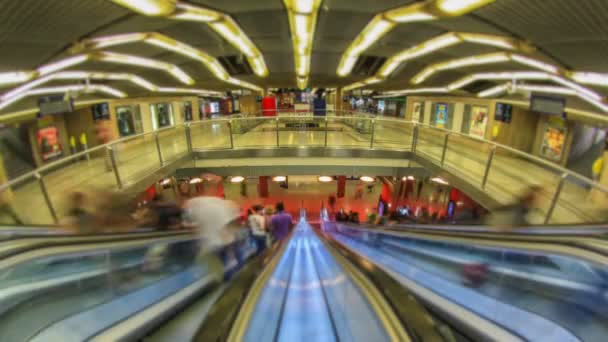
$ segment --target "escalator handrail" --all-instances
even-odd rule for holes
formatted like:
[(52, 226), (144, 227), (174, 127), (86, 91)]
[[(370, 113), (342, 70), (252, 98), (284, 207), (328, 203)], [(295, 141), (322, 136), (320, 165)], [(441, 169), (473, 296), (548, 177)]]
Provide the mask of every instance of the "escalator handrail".
[(4, 259), (0, 260), (0, 271), (19, 265), (17, 264), (28, 262), (35, 259), (61, 255), (69, 255), (81, 253), (90, 253), (102, 251), (116, 250), (140, 247), (161, 243), (171, 243), (176, 242), (198, 240), (197, 236), (185, 235), (183, 236), (176, 236), (161, 238), (149, 238), (145, 239), (121, 240), (117, 241), (113, 240), (103, 242), (99, 241), (92, 241), (80, 243), (76, 243), (53, 245), (35, 249), (8, 257)]
[(428, 234), (430, 233), (402, 231), (360, 227), (349, 225), (344, 225), (350, 229), (360, 230), (376, 234), (380, 234), (404, 238), (440, 241), (446, 243), (473, 245), (484, 248), (498, 248), (524, 251), (529, 252), (542, 252), (573, 257), (604, 266), (608, 265), (608, 251), (598, 247), (591, 246), (586, 244), (578, 243), (574, 240), (568, 241), (563, 241), (547, 239), (540, 240), (518, 239), (515, 237), (506, 238), (502, 240), (496, 237), (484, 237), (468, 235), (461, 235), (444, 233), (440, 234), (438, 233)]
[[(439, 329), (439, 323), (434, 312), (430, 312), (409, 289), (403, 286), (388, 273), (371, 261), (352, 251), (341, 243), (328, 234), (323, 233), (322, 234), (324, 240), (334, 248), (350, 262), (358, 267), (358, 268), (382, 293), (386, 298), (387, 302), (391, 305), (392, 309), (409, 332), (411, 336), (417, 340), (426, 341), (451, 340), (445, 336), (446, 332)], [(512, 333), (506, 331), (498, 326), (475, 315), (476, 324), (482, 322), (484, 326), (491, 326), (493, 331), (499, 331), (503, 335), (512, 336)], [(462, 331), (461, 327), (451, 321), (450, 328), (457, 331), (461, 334), (468, 336), (474, 335), (475, 332), (471, 329), (465, 329), (468, 331)], [(474, 337), (483, 337), (478, 335)]]
[[(570, 225), (556, 224), (550, 224), (546, 225), (535, 225), (510, 228), (508, 234), (530, 236), (546, 235), (553, 236), (601, 236), (608, 235), (608, 231), (605, 224), (574, 224)], [(500, 234), (504, 234), (506, 231), (483, 225), (451, 225), (447, 224), (443, 225), (427, 224), (404, 224), (400, 223), (390, 226), (395, 228), (434, 231), (447, 231), (465, 233), (477, 233)], [(370, 227), (374, 227), (378, 225), (366, 224), (360, 224), (361, 226)]]
[(0, 262), (6, 259), (22, 253), (26, 253), (37, 249), (44, 248), (62, 246), (68, 246), (76, 244), (93, 243), (102, 243), (137, 240), (155, 238), (164, 238), (180, 236), (188, 236), (194, 233), (188, 230), (180, 231), (166, 231), (138, 232), (134, 233), (130, 232), (120, 233), (98, 234), (82, 235), (75, 234), (43, 236), (22, 236), (11, 239), (0, 240)]

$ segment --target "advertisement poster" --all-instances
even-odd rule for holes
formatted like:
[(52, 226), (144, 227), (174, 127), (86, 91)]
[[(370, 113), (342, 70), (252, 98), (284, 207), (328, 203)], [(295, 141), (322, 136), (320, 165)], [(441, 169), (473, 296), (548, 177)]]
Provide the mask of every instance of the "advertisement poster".
[(420, 102), (414, 102), (413, 104), (412, 121), (416, 122), (420, 122), (421, 121), (422, 103)]
[(436, 125), (441, 127), (445, 126), (447, 121), (448, 115), (448, 104), (444, 103), (437, 103), (436, 106), (436, 112), (435, 123)]
[(540, 152), (541, 156), (547, 159), (558, 162), (561, 161), (564, 152), (564, 148), (567, 134), (567, 129), (564, 122), (561, 118), (553, 118), (547, 122), (543, 135), (543, 139)]
[(42, 160), (45, 161), (61, 156), (63, 153), (61, 143), (59, 137), (59, 133), (58, 129), (54, 126), (49, 126), (44, 128), (40, 128), (37, 132), (37, 142), (41, 152)]
[(470, 131), (469, 130), (470, 135), (476, 136), (484, 139), (488, 118), (488, 112), (487, 107), (473, 106), (471, 110), (471, 115), (472, 117)]

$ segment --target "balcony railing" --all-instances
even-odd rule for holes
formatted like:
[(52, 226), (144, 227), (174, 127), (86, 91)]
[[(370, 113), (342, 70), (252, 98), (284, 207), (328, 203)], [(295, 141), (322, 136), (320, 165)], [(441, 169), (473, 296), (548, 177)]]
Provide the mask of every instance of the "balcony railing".
[(0, 198), (6, 215), (13, 208), (23, 223), (47, 225), (58, 222), (68, 207), (67, 194), (89, 188), (122, 189), (150, 174), (197, 151), (266, 148), (303, 148), (314, 147), (411, 151), (416, 157), (431, 163), (466, 181), (504, 204), (512, 201), (530, 185), (541, 185), (543, 190), (537, 205), (537, 222), (567, 224), (604, 222), (601, 210), (608, 202), (608, 188), (572, 171), (538, 157), (506, 146), (467, 135), (396, 118), (374, 117), (368, 114), (347, 114), (332, 112), (325, 116), (313, 116), (309, 113), (280, 114), (276, 117), (231, 117), (187, 123), (114, 141), (70, 156), (46, 165), (0, 186)]

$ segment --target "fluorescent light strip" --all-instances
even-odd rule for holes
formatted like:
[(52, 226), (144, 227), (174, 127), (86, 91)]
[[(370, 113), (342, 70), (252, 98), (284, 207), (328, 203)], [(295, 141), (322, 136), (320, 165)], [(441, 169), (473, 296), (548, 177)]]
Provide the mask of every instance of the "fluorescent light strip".
[(110, 0), (117, 4), (130, 9), (138, 13), (149, 16), (163, 16), (171, 14), (175, 9), (175, 0)]
[(90, 54), (81, 54), (54, 62), (47, 64), (42, 66), (37, 69), (38, 74), (41, 76), (47, 75), (54, 72), (68, 68), (72, 66), (80, 64), (86, 61), (90, 58)]
[[(427, 0), (402, 7), (390, 10), (377, 14), (359, 34), (343, 54), (337, 70), (337, 74), (342, 77), (346, 76), (352, 71), (353, 63), (347, 59), (357, 58), (363, 52), (393, 29), (397, 24), (410, 22), (427, 21), (446, 17), (450, 17), (462, 15), (496, 0)], [(493, 45), (506, 45), (505, 42), (489, 42)], [(478, 35), (470, 38), (482, 40), (485, 38)]]
[(470, 66), (507, 62), (508, 61), (512, 61), (539, 69), (547, 72), (556, 74), (560, 71), (556, 66), (546, 63), (527, 57), (519, 55), (507, 53), (493, 53), (491, 54), (477, 55), (434, 64), (426, 68), (414, 77), (411, 82), (414, 84), (419, 84), (423, 82), (435, 73), (440, 71)]
[(117, 97), (122, 98), (126, 97), (128, 95), (123, 92), (111, 87), (103, 85), (94, 85), (73, 85), (53, 87), (31, 89), (14, 97), (0, 102), (0, 110), (5, 108), (14, 103), (28, 96), (43, 95), (49, 94), (64, 93), (71, 91), (78, 91), (89, 90), (103, 93)]
[(25, 82), (35, 77), (36, 73), (29, 71), (18, 71), (14, 72), (4, 72), (0, 73), (0, 85), (6, 85), (20, 83)]
[(570, 72), (570, 78), (579, 83), (591, 85), (601, 86), (605, 87), (608, 86), (608, 74), (591, 72)]
[(478, 97), (489, 97), (496, 96), (505, 92), (510, 88), (511, 82), (508, 82), (508, 83), (496, 86), (483, 91), (477, 94)]
[(287, 9), (290, 27), (296, 72), (296, 80), (298, 88), (303, 89), (308, 85), (308, 76), (310, 71), (311, 55), (312, 47), (316, 25), (318, 10), (322, 0), (283, 0)]
[(209, 90), (201, 89), (187, 88), (165, 87), (160, 87), (159, 89), (158, 87), (158, 92), (163, 93), (177, 93), (198, 94), (208, 96), (218, 97), (222, 97), (222, 94), (218, 92)]
[[(160, 33), (153, 32), (151, 33), (137, 33), (100, 37), (82, 41), (76, 45), (81, 46), (86, 49), (96, 49), (105, 46), (142, 42), (153, 45), (166, 50), (174, 52), (200, 62), (204, 64), (212, 73), (217, 78), (223, 81), (227, 81), (230, 77), (229, 73), (225, 69), (216, 58), (204, 52), (189, 45), (173, 39)], [(261, 58), (255, 58), (253, 68), (259, 72), (267, 69)], [(258, 91), (260, 88), (247, 82), (243, 82), (243, 87)], [(182, 75), (181, 76), (184, 80), (188, 79)]]
[(195, 21), (208, 23), (209, 22), (221, 19), (223, 15), (216, 11), (204, 8), (197, 6), (190, 5), (179, 1), (176, 5), (177, 11), (169, 17), (171, 19), (189, 21)]
[(131, 65), (166, 71), (181, 82), (190, 85), (195, 83), (193, 79), (178, 67), (172, 64), (146, 58), (124, 54), (120, 54), (112, 52), (104, 52), (106, 51), (93, 55), (93, 59), (113, 63)]

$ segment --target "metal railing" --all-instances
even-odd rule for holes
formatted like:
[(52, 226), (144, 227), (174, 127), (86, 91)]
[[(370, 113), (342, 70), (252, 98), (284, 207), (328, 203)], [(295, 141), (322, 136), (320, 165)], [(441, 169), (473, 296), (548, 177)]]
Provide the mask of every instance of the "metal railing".
[[(0, 195), (4, 203), (13, 203), (13, 207), (27, 224), (52, 224), (59, 220), (66, 205), (65, 194), (88, 187), (99, 187), (109, 189), (121, 189), (170, 164), (199, 150), (245, 149), (252, 148), (319, 147), (413, 151), (415, 155), (467, 180), (472, 185), (495, 196), (502, 202), (510, 202), (530, 184), (543, 184), (543, 195), (538, 205), (543, 217), (541, 223), (585, 223), (598, 222), (597, 218), (589, 213), (607, 203), (608, 188), (574, 172), (533, 155), (500, 144), (464, 134), (396, 118), (374, 117), (368, 114), (347, 115), (343, 112), (333, 112), (326, 116), (315, 116), (310, 113), (300, 113), (296, 116), (280, 114), (276, 117), (236, 116), (185, 123), (172, 127), (124, 138), (83, 151), (46, 165), (12, 180), (0, 186)], [(43, 218), (25, 220), (26, 216)], [(28, 215), (35, 209), (37, 215)]]

